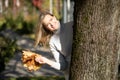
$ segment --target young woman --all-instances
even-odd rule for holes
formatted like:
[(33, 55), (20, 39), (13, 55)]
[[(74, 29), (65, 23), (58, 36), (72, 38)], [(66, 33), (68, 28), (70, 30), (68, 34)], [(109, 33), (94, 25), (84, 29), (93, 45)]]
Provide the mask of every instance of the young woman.
[(39, 43), (45, 46), (45, 45), (49, 44), (49, 45), (51, 52), (53, 55), (55, 59), (55, 61), (50, 60), (42, 56), (43, 57), (36, 57), (36, 61), (42, 64), (47, 64), (56, 69), (59, 70), (63, 71), (65, 74), (65, 76), (66, 80), (68, 80), (69, 76), (69, 69), (71, 56), (72, 44), (73, 32), (73, 28), (72, 30), (73, 23), (71, 22), (61, 25), (59, 21), (57, 20), (55, 16), (49, 13), (45, 12), (40, 14), (39, 22), (36, 33), (36, 40), (35, 45), (36, 47)]

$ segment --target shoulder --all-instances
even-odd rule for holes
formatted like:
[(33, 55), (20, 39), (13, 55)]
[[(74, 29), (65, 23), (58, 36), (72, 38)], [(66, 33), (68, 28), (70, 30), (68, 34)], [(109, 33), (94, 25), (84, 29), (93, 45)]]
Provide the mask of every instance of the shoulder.
[(71, 22), (64, 23), (65, 26), (73, 26), (73, 21), (69, 21)]
[(66, 32), (66, 30), (71, 32), (72, 29), (73, 31), (73, 21), (70, 22), (64, 23), (62, 25), (63, 30), (62, 28), (62, 30)]

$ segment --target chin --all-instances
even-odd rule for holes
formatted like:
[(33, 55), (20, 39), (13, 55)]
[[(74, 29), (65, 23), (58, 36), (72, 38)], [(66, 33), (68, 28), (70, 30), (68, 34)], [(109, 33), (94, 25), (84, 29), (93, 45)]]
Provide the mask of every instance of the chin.
[(57, 31), (57, 29), (52, 31), (53, 33)]

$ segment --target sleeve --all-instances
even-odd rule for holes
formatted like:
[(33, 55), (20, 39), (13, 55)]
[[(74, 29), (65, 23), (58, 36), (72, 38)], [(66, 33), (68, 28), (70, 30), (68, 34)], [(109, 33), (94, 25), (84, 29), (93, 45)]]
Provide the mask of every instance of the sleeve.
[(55, 59), (55, 63), (50, 66), (52, 67), (59, 70), (65, 70), (67, 68), (67, 64), (68, 64), (66, 60), (65, 61), (65, 57), (60, 53), (60, 50), (59, 52), (53, 44), (50, 44), (50, 49)]

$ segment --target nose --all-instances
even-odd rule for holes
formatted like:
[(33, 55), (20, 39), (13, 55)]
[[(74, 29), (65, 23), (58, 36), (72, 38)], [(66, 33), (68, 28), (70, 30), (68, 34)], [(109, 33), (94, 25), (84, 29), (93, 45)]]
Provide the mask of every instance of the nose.
[(55, 24), (51, 23), (50, 26), (53, 27), (54, 25)]
[(54, 25), (54, 21), (52, 20), (50, 23), (51, 27), (52, 26)]

